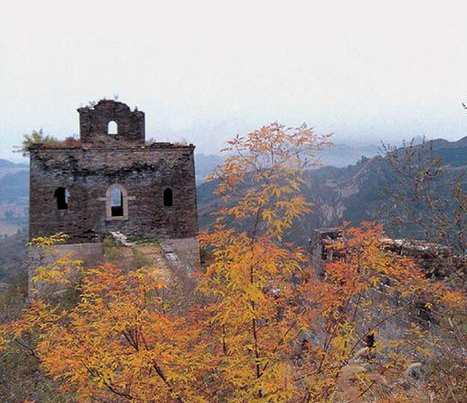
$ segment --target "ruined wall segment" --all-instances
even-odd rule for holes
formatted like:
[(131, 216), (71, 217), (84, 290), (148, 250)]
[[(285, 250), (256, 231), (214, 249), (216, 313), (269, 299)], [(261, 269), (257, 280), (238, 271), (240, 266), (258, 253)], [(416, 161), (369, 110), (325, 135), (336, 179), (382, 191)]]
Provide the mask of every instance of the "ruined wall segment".
[[(131, 111), (129, 107), (124, 103), (111, 100), (101, 100), (94, 106), (90, 106), (78, 108), (80, 124), (80, 139), (82, 143), (89, 144), (103, 142), (107, 142), (111, 140), (119, 142), (131, 142), (144, 145), (145, 141), (145, 117), (144, 112), (136, 110)], [(113, 125), (115, 128), (115, 132), (109, 132)]]
[[(443, 245), (421, 240), (382, 238), (380, 242), (382, 250), (396, 255), (409, 257), (414, 260), (429, 278), (443, 279), (457, 273), (462, 273), (467, 265), (467, 256), (464, 254), (457, 255), (453, 249)], [(343, 228), (318, 228), (313, 231), (309, 241), (309, 251), (315, 272), (320, 278), (325, 278), (325, 265), (327, 263), (341, 259), (345, 257), (345, 251), (340, 251), (333, 248), (337, 243), (345, 240)]]
[[(194, 238), (198, 233), (194, 157), (194, 146), (166, 143), (145, 144), (144, 133), (144, 113), (137, 111), (132, 113), (126, 105), (119, 102), (105, 100), (100, 102), (93, 108), (80, 108), (81, 143), (75, 144), (33, 145), (30, 150), (30, 238), (63, 232), (69, 235), (69, 243), (100, 242), (109, 231), (118, 231), (130, 237), (163, 239)], [(103, 132), (110, 120), (118, 123), (118, 135)], [(173, 198), (169, 204), (164, 194), (168, 188)]]

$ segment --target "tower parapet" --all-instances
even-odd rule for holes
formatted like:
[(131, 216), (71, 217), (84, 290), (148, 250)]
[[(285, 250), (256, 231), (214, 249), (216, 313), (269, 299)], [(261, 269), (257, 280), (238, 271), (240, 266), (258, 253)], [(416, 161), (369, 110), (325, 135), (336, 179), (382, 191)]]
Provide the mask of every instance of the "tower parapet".
[(94, 106), (79, 108), (80, 122), (80, 142), (45, 144), (30, 147), (30, 238), (62, 232), (69, 235), (69, 243), (100, 242), (108, 232), (117, 231), (134, 238), (177, 239), (195, 237), (198, 231), (197, 220), (194, 145), (163, 143), (145, 144), (145, 114), (141, 111), (131, 110), (125, 103), (109, 100), (101, 100)]
[(141, 111), (136, 110), (131, 111), (127, 104), (116, 101), (103, 99), (93, 106), (89, 106), (78, 108), (80, 123), (80, 138), (81, 142), (91, 144), (104, 141), (110, 137), (115, 141), (126, 142), (133, 142), (139, 144), (145, 144), (145, 114)]

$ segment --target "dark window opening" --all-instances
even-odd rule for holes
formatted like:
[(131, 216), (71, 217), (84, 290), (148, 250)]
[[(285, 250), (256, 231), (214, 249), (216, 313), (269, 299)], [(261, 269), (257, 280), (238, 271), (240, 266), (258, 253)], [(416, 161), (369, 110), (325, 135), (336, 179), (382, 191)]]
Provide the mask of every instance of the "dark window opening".
[(106, 132), (110, 135), (114, 135), (118, 134), (118, 124), (114, 121), (110, 121), (108, 124), (108, 132)]
[(123, 195), (122, 191), (118, 188), (113, 188), (111, 192), (111, 213), (112, 217), (124, 216), (123, 199)]
[(169, 207), (173, 205), (173, 193), (171, 189), (169, 188), (165, 189), (164, 192), (163, 196), (164, 202), (164, 206), (165, 206)]
[(57, 209), (60, 210), (64, 210), (68, 209), (68, 203), (69, 195), (68, 191), (64, 188), (60, 187), (55, 190), (54, 196), (56, 199), (57, 205)]

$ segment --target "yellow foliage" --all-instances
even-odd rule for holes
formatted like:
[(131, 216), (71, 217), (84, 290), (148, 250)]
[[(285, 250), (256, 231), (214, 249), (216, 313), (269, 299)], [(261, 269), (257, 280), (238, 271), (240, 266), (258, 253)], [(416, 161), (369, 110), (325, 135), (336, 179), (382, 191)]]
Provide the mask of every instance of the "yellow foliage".
[(43, 236), (37, 237), (31, 240), (29, 244), (32, 246), (46, 249), (58, 244), (64, 243), (69, 237), (67, 234), (62, 233), (58, 233), (50, 236)]
[[(305, 167), (314, 161), (316, 152), (329, 142), (329, 138), (316, 136), (306, 125), (292, 130), (276, 123), (230, 141), (226, 150), (231, 154), (213, 176), (218, 182), (217, 194), (224, 200), (212, 232), (200, 234), (200, 241), (209, 252), (206, 267), (197, 274), (199, 304), (183, 310), (172, 299), (167, 280), (155, 266), (128, 270), (109, 265), (84, 270), (80, 262), (66, 256), (36, 271), (35, 282), (79, 289), (79, 299), (75, 305), (68, 307), (35, 298), (19, 320), (0, 326), (0, 348), (13, 340), (37, 356), (47, 374), (77, 396), (77, 400), (191, 402), (227, 401), (232, 402), (331, 402), (343, 394), (345, 399), (360, 399), (372, 393), (378, 383), (384, 385), (409, 365), (411, 356), (429, 357), (426, 341), (432, 336), (420, 326), (413, 324), (397, 339), (380, 340), (379, 330), (386, 322), (417, 303), (426, 310), (463, 308), (465, 296), (427, 278), (413, 260), (386, 252), (381, 246), (382, 226), (366, 222), (359, 228), (346, 228), (342, 241), (334, 244), (335, 259), (326, 265), (324, 279), (316, 277), (303, 251), (283, 241), (285, 233), (296, 219), (311, 209), (300, 193)], [(34, 245), (45, 249), (64, 240), (64, 234), (33, 240)], [(410, 395), (399, 388), (393, 396), (403, 402)], [(376, 369), (372, 372), (364, 365), (371, 360)], [(79, 281), (73, 280), (73, 273), (79, 273)], [(382, 402), (388, 396), (378, 396)]]

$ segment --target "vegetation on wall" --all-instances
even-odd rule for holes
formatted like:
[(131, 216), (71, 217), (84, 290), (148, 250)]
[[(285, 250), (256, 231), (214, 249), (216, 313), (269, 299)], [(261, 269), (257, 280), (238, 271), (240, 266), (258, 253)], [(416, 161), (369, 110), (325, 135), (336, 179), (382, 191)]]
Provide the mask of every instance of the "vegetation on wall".
[(31, 147), (38, 146), (42, 146), (50, 148), (69, 147), (76, 147), (80, 145), (80, 141), (71, 136), (68, 137), (63, 140), (60, 140), (54, 136), (50, 135), (44, 133), (43, 128), (38, 130), (34, 130), (29, 134), (23, 134), (23, 140), (21, 146), (17, 150), (18, 152), (22, 152), (24, 157), (27, 155)]
[[(462, 291), (427, 277), (413, 259), (389, 252), (382, 247), (383, 228), (378, 224), (368, 222), (357, 228), (345, 227), (343, 239), (333, 246), (336, 258), (325, 265), (325, 277), (317, 276), (304, 250), (287, 241), (284, 234), (312, 208), (302, 193), (306, 167), (315, 162), (317, 152), (329, 144), (329, 137), (316, 135), (308, 126), (290, 128), (274, 123), (232, 140), (227, 145), (228, 156), (211, 178), (216, 184), (216, 195), (222, 202), (211, 230), (199, 236), (205, 255), (205, 266), (195, 274), (197, 285), (189, 304), (174, 289), (157, 264), (132, 267), (120, 265), (113, 245), (107, 240), (106, 247), (115, 262), (90, 269), (67, 256), (37, 270), (33, 282), (38, 291), (49, 287), (46, 293), (37, 292), (29, 305), (20, 313), (7, 318), (0, 328), (0, 347), (5, 355), (14, 348), (29, 354), (44, 380), (40, 385), (52, 388), (63, 400), (211, 402), (216, 401), (249, 402), (410, 401), (441, 401), (448, 395), (455, 401), (462, 401), (465, 382), (460, 378), (465, 340), (462, 330), (465, 325), (465, 297)], [(36, 246), (46, 251), (57, 239), (36, 239)], [(64, 290), (74, 290), (69, 298), (63, 298)]]

